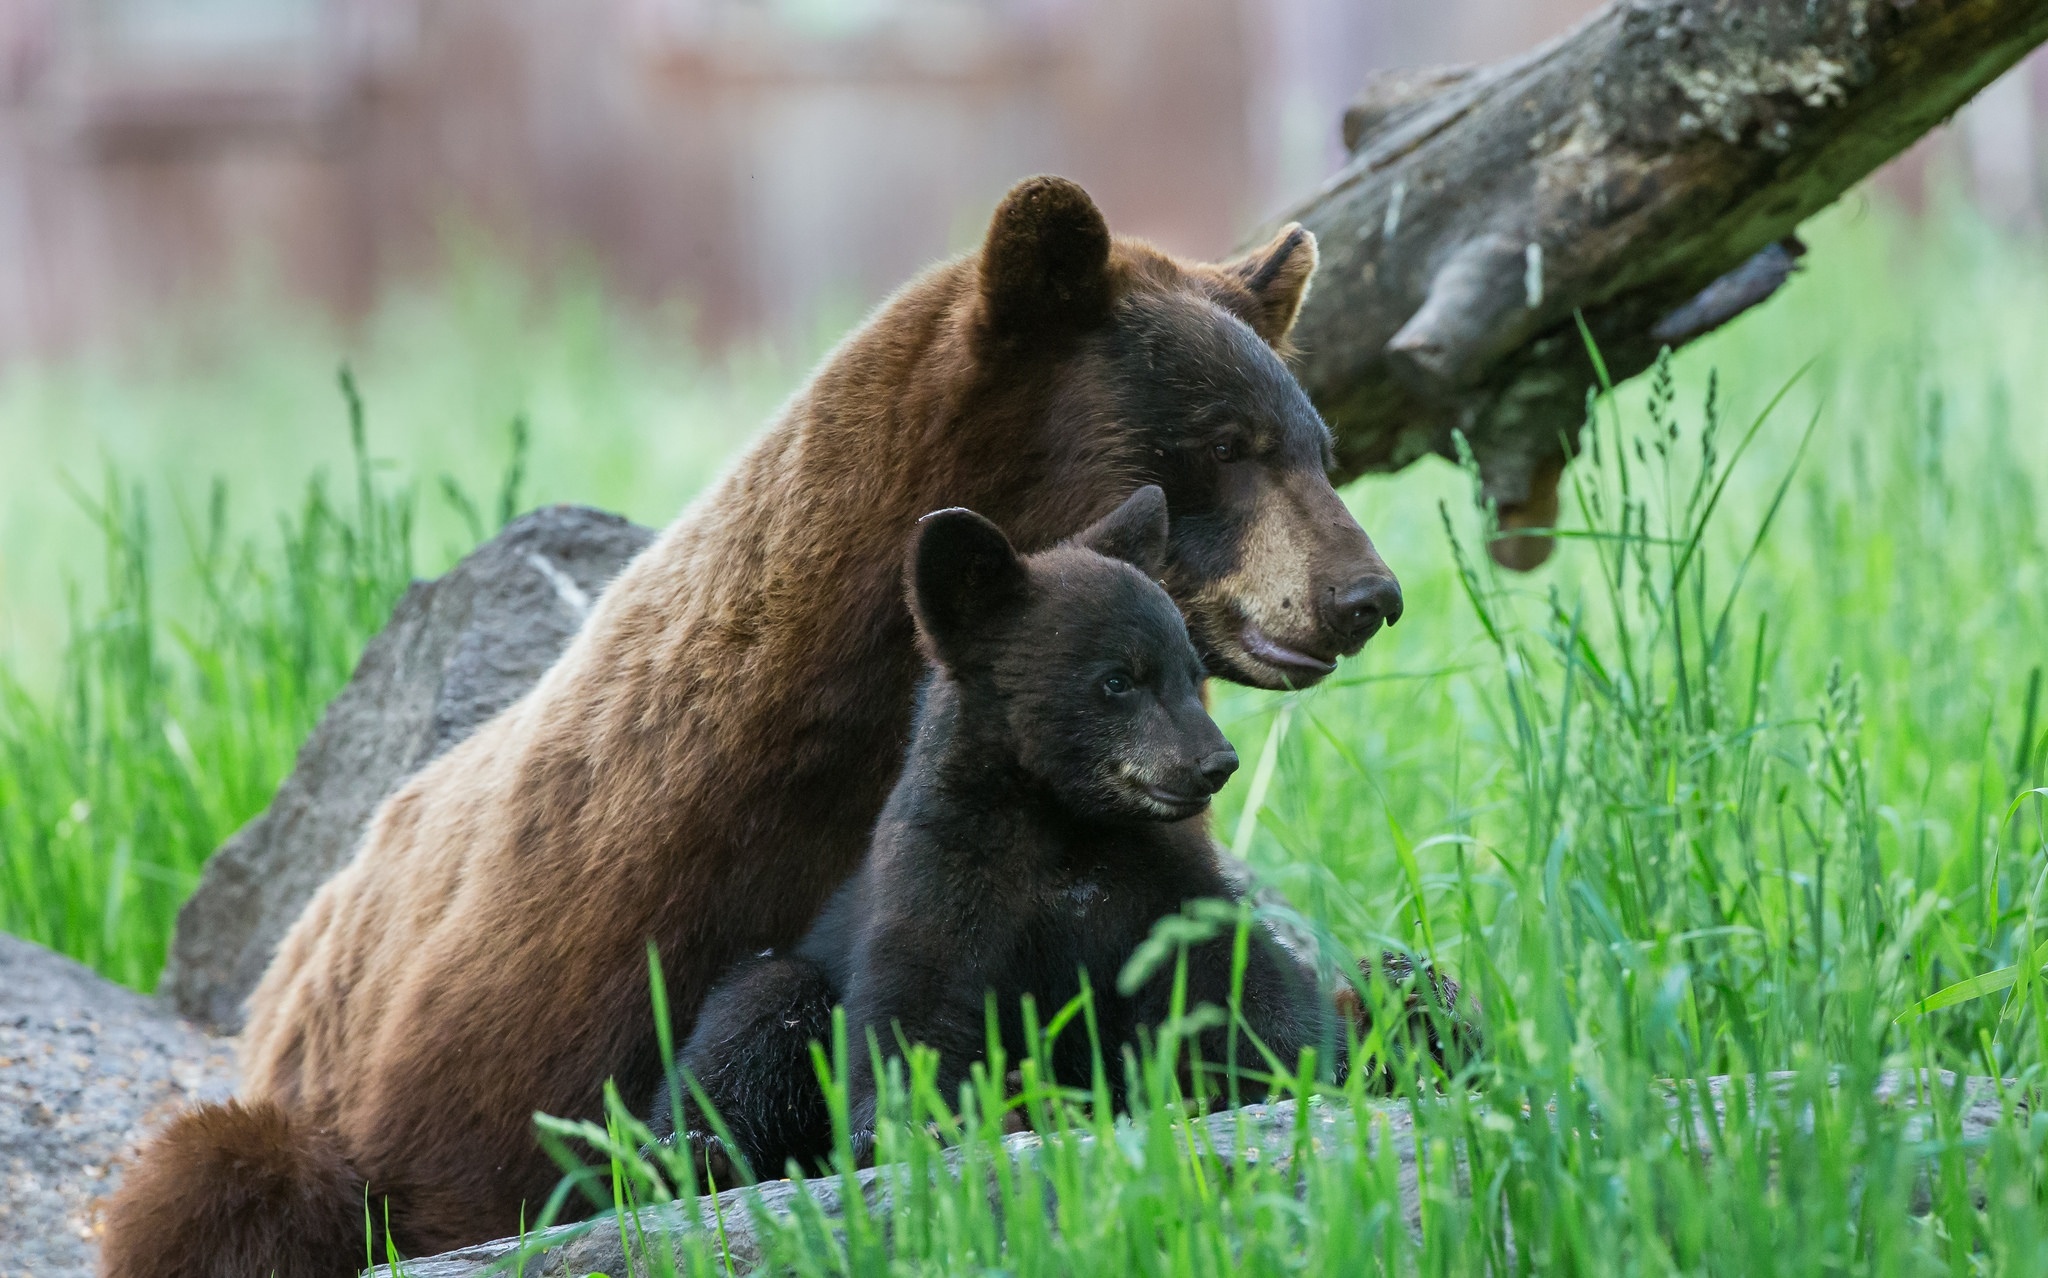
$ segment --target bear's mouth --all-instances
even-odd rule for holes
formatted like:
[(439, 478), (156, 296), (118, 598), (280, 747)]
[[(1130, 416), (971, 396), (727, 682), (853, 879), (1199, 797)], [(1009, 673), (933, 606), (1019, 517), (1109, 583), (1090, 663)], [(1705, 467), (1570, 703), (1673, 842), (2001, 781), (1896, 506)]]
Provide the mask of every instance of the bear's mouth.
[(1252, 619), (1251, 610), (1237, 600), (1209, 596), (1182, 610), (1190, 632), (1209, 675), (1243, 685), (1273, 691), (1300, 690), (1314, 685), (1332, 673), (1342, 652), (1331, 651), (1324, 636), (1306, 640), (1296, 635), (1278, 639)]
[(1245, 655), (1268, 667), (1282, 672), (1291, 679), (1312, 683), (1325, 677), (1334, 671), (1336, 663), (1271, 638), (1253, 623), (1246, 621), (1239, 632), (1238, 642)]
[(1335, 670), (1335, 661), (1273, 638), (1249, 620), (1240, 620), (1233, 631), (1227, 628), (1204, 651), (1205, 662), (1212, 674), (1244, 685), (1275, 691), (1299, 690), (1316, 684)]
[(1180, 820), (1197, 815), (1210, 805), (1209, 795), (1176, 791), (1155, 783), (1137, 782), (1133, 788), (1147, 807), (1166, 819)]

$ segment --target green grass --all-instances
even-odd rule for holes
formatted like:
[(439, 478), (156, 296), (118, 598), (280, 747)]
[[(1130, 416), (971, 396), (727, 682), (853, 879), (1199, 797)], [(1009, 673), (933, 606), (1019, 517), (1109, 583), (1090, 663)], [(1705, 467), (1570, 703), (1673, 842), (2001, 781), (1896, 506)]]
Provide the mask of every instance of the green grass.
[[(160, 972), (175, 912), (212, 849), (263, 807), (331, 696), (414, 573), (438, 573), (476, 541), (500, 510), (519, 423), (527, 428), (520, 502), (587, 501), (657, 524), (666, 520), (770, 410), (801, 363), (751, 351), (713, 367), (693, 358), (672, 324), (626, 324), (586, 288), (543, 299), (504, 273), (479, 263), (441, 295), (397, 298), (359, 333), (343, 334), (253, 304), (204, 317), (178, 350), (0, 372), (0, 601), (0, 927), (74, 955), (117, 980), (148, 990)], [(346, 359), (366, 406), (367, 436), (356, 431), (335, 370)]]
[[(1601, 402), (1566, 501), (1567, 537), (1546, 569), (1521, 578), (1491, 568), (1467, 476), (1434, 462), (1348, 492), (1408, 592), (1408, 617), (1323, 688), (1287, 697), (1228, 690), (1216, 709), (1249, 763), (1216, 826), (1347, 948), (1396, 945), (1432, 955), (1480, 994), (1490, 1045), (1478, 1071), (1443, 1100), (1408, 1096), (1426, 1154), (1419, 1239), (1392, 1208), (1393, 1170), (1365, 1139), (1231, 1175), (1178, 1149), (1165, 1072), (1152, 1070), (1120, 1135), (1101, 1106), (1072, 1115), (1108, 1138), (986, 1187), (998, 1098), (985, 1094), (961, 1115), (966, 1174), (938, 1172), (921, 1122), (961, 1108), (905, 1079), (902, 1208), (887, 1222), (778, 1232), (774, 1254), (794, 1272), (1432, 1273), (1943, 1274), (2048, 1272), (2048, 1124), (2017, 1117), (1973, 1148), (1918, 1130), (1866, 1095), (1878, 1070), (1925, 1065), (2040, 1084), (2048, 1058), (2048, 992), (2038, 974), (2048, 879), (2048, 736), (2048, 557), (2038, 507), (2048, 488), (2048, 255), (1950, 214), (1914, 227), (1851, 209), (1818, 227), (1813, 268), (1759, 312)], [(0, 676), (0, 922), (147, 986), (178, 894), (212, 842), (255, 808), (407, 570), (408, 552), (438, 565), (468, 527), (432, 485), (412, 494), (372, 467), (368, 480), (260, 507), (278, 531), (201, 517), (189, 539), (148, 523), (120, 479), (95, 503), (109, 567), (75, 608), (66, 645)], [(631, 492), (673, 447), (660, 414), (581, 415), (565, 374), (555, 411), (500, 397), (450, 417), (450, 437), (479, 441), (458, 482), (490, 492), (506, 458), (506, 422), (531, 409), (537, 460), (565, 446), (651, 459), (629, 479), (563, 470), (577, 497), (656, 518)], [(741, 431), (718, 412), (767, 400), (771, 372), (694, 369), (692, 389), (657, 356), (604, 350), (618, 402), (688, 405), (696, 443), (669, 508)], [(1796, 1081), (1704, 1136), (1667, 1118), (1665, 1080), (1785, 1069)], [(500, 360), (525, 352), (515, 385), (569, 336), (471, 334), (452, 322), (410, 345), (467, 367), (480, 387)], [(387, 422), (411, 420), (404, 343), (363, 359), (372, 451), (398, 450)], [(307, 369), (306, 429), (347, 439), (328, 377)], [(2008, 983), (1914, 1016), (1917, 1000), (2004, 968)], [(158, 484), (203, 511), (203, 454)], [(157, 547), (215, 544), (226, 548), (169, 571)], [(621, 1156), (618, 1192), (660, 1196)], [(90, 372), (39, 374), (56, 403)], [(157, 383), (115, 381), (125, 402), (155, 402)], [(1058, 1188), (1059, 1230), (1041, 1227), (1046, 1179)], [(711, 1254), (688, 1244), (683, 1268), (722, 1273)]]

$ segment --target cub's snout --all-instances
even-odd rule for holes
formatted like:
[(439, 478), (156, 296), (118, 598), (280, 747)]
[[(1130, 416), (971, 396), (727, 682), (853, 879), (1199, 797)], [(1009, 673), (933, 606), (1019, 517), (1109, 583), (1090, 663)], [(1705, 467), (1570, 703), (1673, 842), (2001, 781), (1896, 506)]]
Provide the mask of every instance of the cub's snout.
[(1239, 759), (1233, 747), (1202, 706), (1193, 680), (1189, 680), (1177, 697), (1163, 702), (1152, 715), (1154, 722), (1139, 735), (1139, 743), (1125, 768), (1153, 816), (1182, 817), (1199, 813), (1239, 768)]
[(1212, 795), (1220, 790), (1238, 769), (1240, 761), (1234, 749), (1227, 746), (1204, 757), (1200, 762), (1197, 769), (1208, 792)]

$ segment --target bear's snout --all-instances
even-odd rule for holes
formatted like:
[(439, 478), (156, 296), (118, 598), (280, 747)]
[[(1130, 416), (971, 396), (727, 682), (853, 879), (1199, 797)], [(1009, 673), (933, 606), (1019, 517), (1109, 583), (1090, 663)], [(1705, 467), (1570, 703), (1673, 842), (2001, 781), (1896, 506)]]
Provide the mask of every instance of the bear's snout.
[(1240, 767), (1240, 760), (1234, 749), (1227, 747), (1209, 754), (1200, 761), (1197, 768), (1207, 792), (1212, 795), (1221, 789)]
[(1390, 626), (1398, 622), (1403, 610), (1402, 592), (1397, 580), (1388, 572), (1375, 572), (1361, 576), (1347, 585), (1326, 587), (1320, 602), (1320, 622), (1338, 638), (1346, 651), (1355, 651), (1384, 624)]

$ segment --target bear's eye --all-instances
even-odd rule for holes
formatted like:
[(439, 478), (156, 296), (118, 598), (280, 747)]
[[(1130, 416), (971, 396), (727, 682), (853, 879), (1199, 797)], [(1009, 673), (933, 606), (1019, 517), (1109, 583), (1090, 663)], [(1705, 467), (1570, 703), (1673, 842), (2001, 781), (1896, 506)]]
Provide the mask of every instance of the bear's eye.
[(1238, 459), (1240, 452), (1238, 444), (1234, 441), (1223, 441), (1214, 444), (1211, 449), (1213, 457), (1220, 463), (1230, 463)]
[(1121, 674), (1113, 674), (1103, 680), (1102, 685), (1103, 691), (1112, 697), (1125, 695), (1131, 691), (1133, 686), (1130, 679), (1126, 676)]

